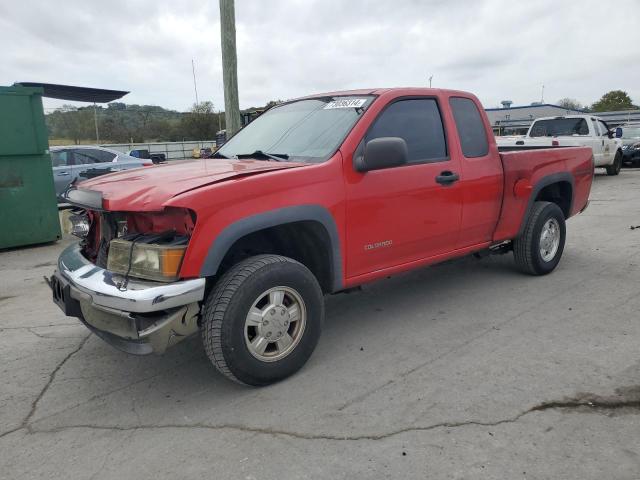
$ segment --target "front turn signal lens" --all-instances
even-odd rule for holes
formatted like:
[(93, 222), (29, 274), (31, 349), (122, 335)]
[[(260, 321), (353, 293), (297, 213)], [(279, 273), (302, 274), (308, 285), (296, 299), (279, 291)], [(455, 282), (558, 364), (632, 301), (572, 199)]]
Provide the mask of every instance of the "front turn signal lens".
[(140, 243), (119, 239), (115, 239), (110, 242), (107, 264), (107, 269), (112, 272), (139, 278), (165, 282), (176, 281), (179, 277), (179, 273), (186, 248), (186, 246), (161, 245)]

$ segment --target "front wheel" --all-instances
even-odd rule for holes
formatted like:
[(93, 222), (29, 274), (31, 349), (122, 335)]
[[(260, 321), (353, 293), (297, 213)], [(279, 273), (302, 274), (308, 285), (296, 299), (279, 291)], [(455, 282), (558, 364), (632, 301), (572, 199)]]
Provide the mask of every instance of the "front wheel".
[(622, 165), (622, 155), (620, 151), (618, 151), (615, 155), (613, 164), (605, 167), (606, 169), (607, 175), (612, 176), (618, 175), (620, 172)]
[(556, 204), (542, 201), (534, 202), (533, 207), (521, 236), (514, 240), (513, 248), (516, 264), (521, 271), (533, 275), (543, 275), (552, 272), (559, 262), (564, 248), (566, 233), (565, 221), (563, 212)]
[(319, 339), (324, 315), (323, 295), (315, 276), (303, 265), (289, 258), (276, 255), (259, 255), (247, 259), (233, 266), (217, 283), (208, 296), (203, 310), (202, 327), (202, 338), (207, 355), (218, 370), (227, 377), (239, 383), (256, 386), (268, 385), (290, 376), (304, 365), (312, 353)]

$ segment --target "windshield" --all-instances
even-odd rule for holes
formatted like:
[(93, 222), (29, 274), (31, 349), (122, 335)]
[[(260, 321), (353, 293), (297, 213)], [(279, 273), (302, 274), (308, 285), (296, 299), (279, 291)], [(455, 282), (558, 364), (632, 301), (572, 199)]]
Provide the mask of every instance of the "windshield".
[(585, 135), (589, 135), (588, 125), (584, 118), (556, 118), (558, 119), (539, 120), (534, 123), (531, 130), (530, 137), (541, 137), (562, 136)]
[(260, 153), (259, 158), (269, 159), (269, 155), (278, 156), (281, 160), (319, 162), (328, 159), (336, 150), (360, 117), (373, 100), (373, 96), (343, 96), (339, 97), (327, 97), (296, 101), (272, 108), (241, 130), (219, 150), (218, 154), (230, 158), (250, 155), (256, 152)]
[(634, 128), (625, 127), (621, 130), (623, 130), (622, 137), (620, 138), (627, 139), (636, 139), (640, 138), (640, 127)]

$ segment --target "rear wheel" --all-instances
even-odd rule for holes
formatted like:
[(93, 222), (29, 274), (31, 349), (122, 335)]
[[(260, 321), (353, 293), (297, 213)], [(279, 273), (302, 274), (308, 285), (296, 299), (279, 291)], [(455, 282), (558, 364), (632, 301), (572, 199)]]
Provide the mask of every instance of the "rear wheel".
[(615, 155), (613, 164), (605, 167), (606, 169), (607, 175), (612, 176), (618, 175), (620, 172), (622, 164), (622, 155), (620, 151), (618, 151)]
[(257, 386), (265, 385), (279, 381), (294, 373), (304, 365), (312, 353), (319, 339), (324, 313), (323, 295), (315, 276), (303, 265), (289, 258), (276, 255), (259, 255), (245, 260), (232, 267), (218, 282), (207, 298), (203, 311), (202, 336), (206, 352), (212, 362), (221, 373), (236, 382)]
[(554, 203), (540, 201), (534, 203), (523, 232), (521, 236), (514, 240), (513, 248), (516, 264), (521, 271), (533, 275), (543, 275), (552, 272), (559, 262), (564, 248), (566, 233), (564, 214), (560, 208)]

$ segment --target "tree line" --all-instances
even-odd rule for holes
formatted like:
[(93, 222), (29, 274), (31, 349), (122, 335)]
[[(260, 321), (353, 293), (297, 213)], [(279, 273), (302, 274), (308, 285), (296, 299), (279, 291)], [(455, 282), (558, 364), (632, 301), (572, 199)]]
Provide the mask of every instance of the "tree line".
[(77, 144), (96, 140), (96, 118), (100, 143), (137, 143), (151, 141), (211, 140), (215, 138), (217, 131), (225, 128), (224, 113), (215, 112), (213, 102), (206, 101), (193, 105), (189, 112), (181, 112), (165, 109), (159, 106), (128, 104), (117, 102), (108, 103), (106, 107), (95, 106), (78, 107), (66, 105), (50, 113), (45, 116), (50, 139), (65, 139)]
[(588, 105), (584, 105), (572, 98), (564, 98), (558, 101), (557, 105), (561, 106), (568, 109), (578, 110), (582, 110), (586, 112), (601, 112), (639, 109), (640, 107), (633, 104), (632, 100), (626, 91), (618, 90), (613, 90), (604, 94), (600, 99), (589, 106)]

